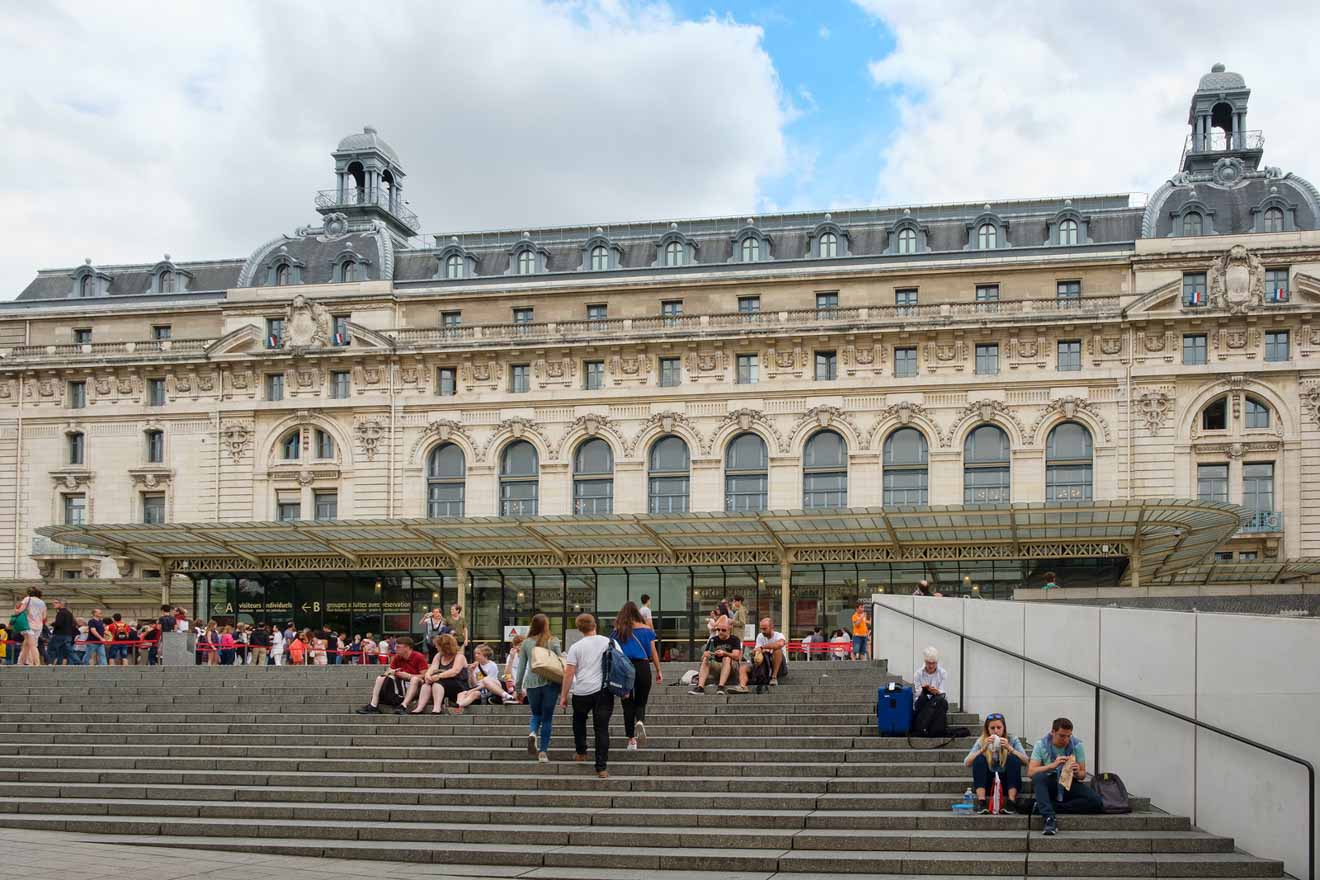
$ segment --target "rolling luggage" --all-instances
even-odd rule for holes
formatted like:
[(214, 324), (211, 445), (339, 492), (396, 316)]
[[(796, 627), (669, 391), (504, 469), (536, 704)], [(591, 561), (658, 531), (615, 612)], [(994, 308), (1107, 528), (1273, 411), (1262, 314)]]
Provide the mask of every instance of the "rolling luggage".
[(880, 736), (907, 736), (911, 726), (913, 711), (913, 703), (912, 690), (910, 686), (891, 683), (877, 691), (877, 725)]

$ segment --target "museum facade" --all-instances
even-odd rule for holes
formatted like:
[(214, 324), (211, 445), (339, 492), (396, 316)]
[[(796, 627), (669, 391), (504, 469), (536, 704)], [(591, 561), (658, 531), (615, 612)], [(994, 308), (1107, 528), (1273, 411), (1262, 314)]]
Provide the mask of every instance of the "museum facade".
[(345, 138), (332, 153), (335, 186), (315, 196), (320, 223), (272, 238), (236, 259), (43, 269), (14, 302), (0, 304), (0, 467), (15, 476), (0, 485), (0, 575), (60, 582), (188, 578), (198, 615), (332, 625), (350, 632), (409, 632), (429, 606), (464, 601), (475, 637), (494, 640), (541, 609), (561, 628), (581, 609), (612, 616), (622, 602), (648, 593), (671, 645), (704, 637), (707, 612), (735, 593), (794, 635), (841, 626), (857, 597), (930, 579), (943, 590), (995, 597), (1054, 575), (1063, 586), (1155, 583), (1227, 572), (1278, 580), (1302, 576), (1320, 544), (1320, 195), (1306, 179), (1263, 164), (1263, 135), (1247, 127), (1244, 78), (1217, 65), (1195, 89), (1180, 167), (1148, 197), (1092, 196), (419, 236), (399, 155), (371, 128)]

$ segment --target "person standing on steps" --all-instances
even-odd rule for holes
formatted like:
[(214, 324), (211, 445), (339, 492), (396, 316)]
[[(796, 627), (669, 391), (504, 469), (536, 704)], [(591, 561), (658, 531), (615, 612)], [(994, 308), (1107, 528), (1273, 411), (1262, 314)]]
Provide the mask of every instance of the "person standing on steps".
[(582, 763), (587, 759), (586, 724), (588, 715), (592, 716), (595, 740), (595, 768), (598, 778), (608, 779), (609, 723), (614, 707), (614, 696), (605, 685), (602, 660), (605, 654), (611, 647), (611, 640), (598, 634), (596, 620), (591, 614), (583, 613), (576, 618), (576, 627), (583, 637), (570, 647), (564, 657), (565, 670), (560, 697), (560, 706), (567, 707), (572, 696), (575, 760)]
[(735, 595), (732, 600), (730, 619), (731, 619), (731, 631), (740, 641), (744, 638), (748, 621), (748, 611), (744, 603), (744, 598), (740, 595)]
[(429, 660), (433, 659), (436, 651), (435, 640), (441, 635), (451, 631), (449, 626), (445, 619), (441, 608), (437, 607), (431, 609), (429, 613), (423, 617), (421, 621), (427, 658)]
[(19, 601), (15, 609), (15, 618), (20, 614), (24, 615), (27, 628), (21, 631), (21, 646), (17, 665), (28, 666), (42, 666), (38, 643), (46, 623), (47, 609), (40, 588), (29, 587), (25, 598)]
[(636, 604), (630, 601), (625, 603), (618, 614), (610, 637), (616, 641), (633, 664), (635, 675), (634, 691), (622, 700), (626, 735), (628, 739), (627, 751), (635, 751), (646, 743), (645, 715), (651, 687), (651, 677), (654, 672), (656, 684), (663, 682), (658, 652), (656, 648), (657, 634), (645, 620)]
[(995, 774), (999, 775), (1004, 798), (1002, 810), (1009, 813), (1015, 812), (1014, 803), (1021, 786), (1022, 772), (1029, 760), (1023, 745), (1019, 739), (1008, 734), (1003, 713), (991, 713), (985, 718), (982, 734), (973, 745), (963, 763), (972, 768), (975, 792), (978, 804), (978, 812), (985, 814), (990, 812), (987, 800), (987, 792), (991, 790)]
[(52, 634), (49, 649), (51, 665), (60, 665), (62, 660), (65, 665), (78, 665), (73, 651), (74, 641), (78, 632), (76, 619), (61, 599), (53, 599), (52, 603), (57, 611), (52, 626)]
[(851, 642), (852, 652), (851, 659), (869, 659), (868, 645), (870, 633), (870, 617), (864, 601), (858, 601), (855, 612), (851, 615), (852, 638)]
[(652, 610), (650, 607), (651, 596), (648, 594), (642, 594), (640, 598), (640, 604), (639, 611), (643, 619), (647, 625), (655, 629), (655, 625), (653, 619)]
[(537, 613), (532, 619), (528, 633), (520, 648), (521, 659), (514, 685), (525, 697), (530, 709), (528, 731), (528, 753), (533, 754), (541, 764), (548, 762), (548, 749), (551, 738), (555, 710), (561, 684), (543, 678), (532, 667), (534, 649), (539, 647), (547, 650), (558, 656), (562, 654), (560, 642), (551, 632), (548, 617), (542, 613)]
[(1044, 819), (1043, 834), (1052, 836), (1058, 832), (1056, 813), (1083, 814), (1097, 814), (1102, 812), (1103, 804), (1100, 798), (1087, 784), (1086, 754), (1082, 741), (1073, 735), (1073, 723), (1066, 717), (1055, 718), (1050, 732), (1035, 744), (1028, 767), (1028, 775), (1033, 781), (1036, 809)]

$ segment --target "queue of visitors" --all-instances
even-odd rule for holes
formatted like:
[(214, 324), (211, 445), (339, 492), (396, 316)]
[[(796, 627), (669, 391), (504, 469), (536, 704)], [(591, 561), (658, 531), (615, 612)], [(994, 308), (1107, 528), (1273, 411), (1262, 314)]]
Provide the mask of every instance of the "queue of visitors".
[(163, 605), (159, 619), (130, 621), (116, 612), (107, 619), (103, 610), (96, 607), (86, 619), (76, 617), (61, 598), (53, 598), (47, 603), (40, 588), (30, 586), (7, 621), (0, 619), (0, 662), (9, 665), (37, 666), (42, 665), (100, 665), (104, 666), (155, 665), (159, 662), (159, 640), (162, 632), (187, 632), (189, 627), (187, 613), (181, 608)]

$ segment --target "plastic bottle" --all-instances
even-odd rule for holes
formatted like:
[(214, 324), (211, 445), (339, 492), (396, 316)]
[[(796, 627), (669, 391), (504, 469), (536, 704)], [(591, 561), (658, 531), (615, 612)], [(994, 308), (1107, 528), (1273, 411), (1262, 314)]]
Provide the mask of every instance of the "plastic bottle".
[(962, 803), (966, 805), (969, 809), (975, 806), (975, 797), (971, 788), (967, 788), (963, 796)]

